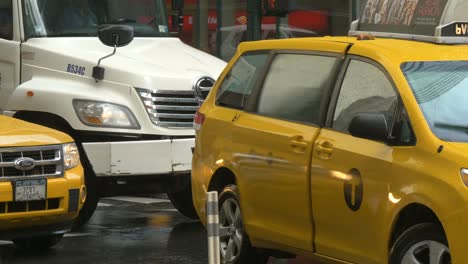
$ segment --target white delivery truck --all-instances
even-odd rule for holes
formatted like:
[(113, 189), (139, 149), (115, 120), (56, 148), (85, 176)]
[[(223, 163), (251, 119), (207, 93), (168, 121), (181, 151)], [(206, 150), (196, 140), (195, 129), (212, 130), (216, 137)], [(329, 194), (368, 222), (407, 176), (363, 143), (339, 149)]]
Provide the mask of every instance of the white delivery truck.
[(57, 129), (70, 134), (79, 145), (88, 193), (88, 198), (74, 227), (79, 227), (88, 220), (95, 210), (99, 197), (117, 195), (166, 192), (177, 209), (187, 216), (196, 217), (191, 198), (190, 175), (194, 133), (192, 125), (195, 113), (226, 64), (218, 59), (184, 44), (177, 38), (169, 37), (165, 0), (0, 0), (0, 106), (4, 114)]

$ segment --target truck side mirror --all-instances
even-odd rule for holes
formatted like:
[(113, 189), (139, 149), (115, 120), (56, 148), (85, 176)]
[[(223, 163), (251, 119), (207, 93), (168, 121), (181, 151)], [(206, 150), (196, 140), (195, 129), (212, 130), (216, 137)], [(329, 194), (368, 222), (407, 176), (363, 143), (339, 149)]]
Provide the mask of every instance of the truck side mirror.
[(114, 47), (114, 51), (110, 54), (103, 57), (99, 59), (97, 66), (93, 67), (92, 77), (94, 78), (96, 82), (104, 80), (105, 68), (101, 67), (100, 66), (101, 61), (114, 55), (116, 52), (117, 47), (122, 47), (128, 45), (134, 38), (134, 32), (133, 27), (126, 25), (104, 24), (98, 27), (98, 37), (103, 44), (107, 46)]
[(264, 16), (284, 16), (288, 14), (289, 12), (289, 1), (287, 0), (263, 0), (264, 6)]
[(114, 47), (122, 47), (128, 45), (133, 40), (134, 36), (134, 32), (133, 27), (126, 25), (105, 24), (98, 27), (98, 36), (100, 40), (104, 45)]
[(371, 140), (375, 140), (384, 142), (388, 141), (388, 128), (387, 121), (384, 115), (380, 113), (359, 113), (353, 117), (348, 129), (352, 136)]

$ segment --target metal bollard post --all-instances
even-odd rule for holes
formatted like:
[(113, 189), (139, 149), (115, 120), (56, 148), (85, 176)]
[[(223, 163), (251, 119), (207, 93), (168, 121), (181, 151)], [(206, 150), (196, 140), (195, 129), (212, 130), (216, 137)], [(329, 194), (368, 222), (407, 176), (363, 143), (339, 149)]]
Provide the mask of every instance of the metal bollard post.
[(209, 264), (220, 264), (220, 251), (219, 230), (219, 226), (218, 203), (218, 192), (214, 191), (215, 192), (208, 192), (207, 195), (207, 224), (208, 246), (208, 258)]

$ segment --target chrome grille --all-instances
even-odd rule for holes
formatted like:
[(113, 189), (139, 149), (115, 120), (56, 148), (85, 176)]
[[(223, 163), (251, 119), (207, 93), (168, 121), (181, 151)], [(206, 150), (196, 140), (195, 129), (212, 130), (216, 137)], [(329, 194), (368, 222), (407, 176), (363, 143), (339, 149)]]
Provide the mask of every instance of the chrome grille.
[[(19, 148), (0, 148), (0, 181), (8, 181), (16, 179), (32, 178), (55, 177), (63, 176), (64, 168), (62, 154), (62, 145), (56, 145), (54, 146), (43, 146)], [(27, 170), (21, 170), (16, 168), (15, 161), (21, 158), (29, 158), (34, 160), (34, 168)]]
[(139, 95), (142, 100), (153, 123), (159, 126), (174, 128), (192, 128), (194, 116), (199, 106), (199, 101), (196, 97), (194, 91), (186, 91), (164, 90), (151, 91), (143, 89), (137, 89)]

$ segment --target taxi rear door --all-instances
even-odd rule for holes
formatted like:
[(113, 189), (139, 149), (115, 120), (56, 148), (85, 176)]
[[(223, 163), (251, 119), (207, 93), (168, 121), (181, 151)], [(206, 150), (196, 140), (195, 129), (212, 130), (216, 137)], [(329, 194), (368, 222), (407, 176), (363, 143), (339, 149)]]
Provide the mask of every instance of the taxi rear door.
[(275, 248), (278, 244), (313, 252), (313, 220), (310, 202), (310, 172), (309, 167), (313, 144), (320, 130), (330, 91), (348, 44), (332, 42), (320, 43), (332, 51), (286, 51), (277, 50), (271, 56), (269, 66), (265, 72), (263, 81), (257, 85), (253, 98), (247, 103), (246, 110), (235, 120), (233, 129), (235, 149), (235, 163), (239, 165), (240, 176), (238, 180), (243, 211), (243, 218), (248, 232), (256, 245)]

